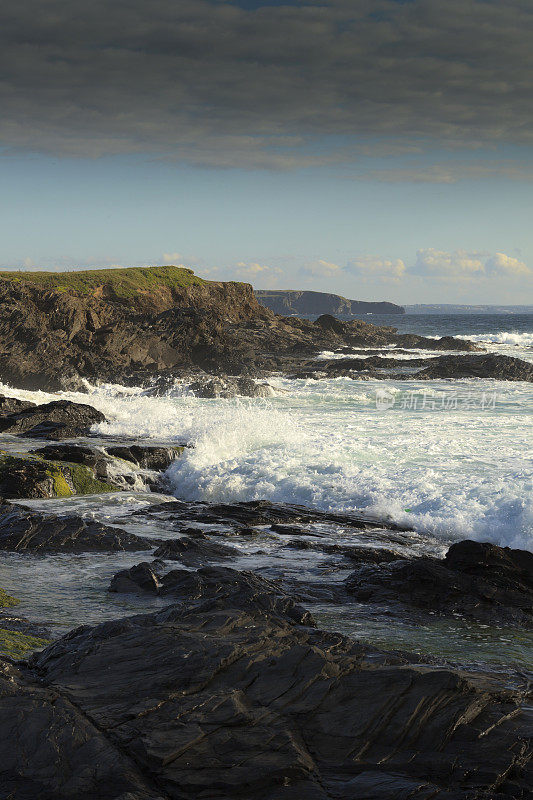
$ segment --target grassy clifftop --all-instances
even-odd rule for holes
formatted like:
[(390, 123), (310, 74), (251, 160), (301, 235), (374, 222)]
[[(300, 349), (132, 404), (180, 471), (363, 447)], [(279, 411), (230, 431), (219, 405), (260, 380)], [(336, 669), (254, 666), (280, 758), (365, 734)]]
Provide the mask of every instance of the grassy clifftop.
[(110, 288), (116, 297), (129, 298), (141, 292), (155, 291), (158, 287), (177, 288), (202, 285), (210, 283), (197, 276), (189, 269), (173, 266), (161, 266), (159, 267), (137, 267), (114, 269), (101, 269), (81, 271), (53, 272), (0, 271), (0, 280), (23, 283), (31, 283), (46, 289), (54, 289), (62, 291), (72, 291), (87, 295), (93, 294), (99, 287), (105, 286)]

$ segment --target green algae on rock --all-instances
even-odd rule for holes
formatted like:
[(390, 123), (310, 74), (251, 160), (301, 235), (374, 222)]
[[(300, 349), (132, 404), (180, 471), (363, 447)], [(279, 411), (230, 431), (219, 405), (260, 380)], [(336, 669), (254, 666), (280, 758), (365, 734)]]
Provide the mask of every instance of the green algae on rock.
[(0, 590), (0, 608), (9, 608), (17, 605), (21, 602), (18, 599), (14, 598), (6, 593), (1, 587)]
[(42, 649), (50, 643), (50, 640), (45, 639), (10, 630), (0, 627), (0, 654), (16, 660), (23, 658), (33, 652)]
[(96, 478), (91, 468), (79, 464), (46, 460), (32, 454), (13, 454), (0, 451), (0, 494), (7, 499), (22, 498), (56, 498), (118, 491), (118, 487)]

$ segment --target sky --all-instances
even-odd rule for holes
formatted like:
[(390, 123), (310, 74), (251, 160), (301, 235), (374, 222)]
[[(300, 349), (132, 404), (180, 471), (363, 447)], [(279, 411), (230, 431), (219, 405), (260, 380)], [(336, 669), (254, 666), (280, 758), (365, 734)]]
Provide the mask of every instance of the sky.
[(530, 0), (312, 0), (304, 2), (245, 0), (3, 0), (0, 6), (0, 267), (6, 269), (63, 269), (179, 263), (212, 280), (246, 280), (258, 288), (314, 289), (339, 293), (354, 299), (420, 303), (533, 304), (533, 5)]

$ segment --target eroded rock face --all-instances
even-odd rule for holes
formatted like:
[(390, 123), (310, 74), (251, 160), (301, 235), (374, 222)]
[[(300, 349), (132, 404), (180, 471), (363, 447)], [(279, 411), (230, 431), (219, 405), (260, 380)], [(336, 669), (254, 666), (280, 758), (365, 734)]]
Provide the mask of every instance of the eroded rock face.
[(232, 557), (234, 557), (240, 553), (236, 548), (210, 541), (204, 536), (200, 535), (193, 538), (189, 536), (183, 536), (182, 538), (168, 541), (161, 545), (154, 553), (154, 557), (168, 560), (179, 561), (188, 566), (199, 566), (207, 562), (223, 560)]
[(57, 440), (89, 435), (91, 426), (98, 423), (105, 422), (106, 418), (103, 414), (89, 405), (74, 403), (64, 400), (60, 400), (28, 408), (0, 417), (0, 431), (14, 435)]
[(533, 623), (533, 554), (526, 552), (467, 540), (453, 545), (443, 560), (428, 558), (400, 559), (388, 564), (363, 565), (346, 580), (346, 590), (358, 601), (391, 605), (402, 602), (414, 607), (447, 614), (458, 613), (480, 621), (530, 627)]
[(29, 389), (59, 390), (68, 387), (84, 390), (86, 380), (93, 381), (97, 379), (150, 384), (155, 376), (186, 377), (199, 370), (215, 375), (261, 377), (271, 371), (292, 372), (301, 365), (302, 357), (316, 355), (320, 350), (344, 347), (380, 347), (388, 345), (460, 350), (479, 349), (473, 344), (453, 339), (437, 341), (418, 336), (399, 335), (395, 328), (376, 326), (360, 320), (342, 322), (326, 314), (317, 325), (309, 320), (279, 316), (259, 305), (249, 284), (195, 281), (193, 285), (173, 288), (154, 285), (151, 291), (135, 291), (130, 298), (116, 296), (111, 285), (102, 284), (89, 294), (72, 289), (66, 291), (40, 286), (32, 282), (0, 280), (0, 378), (12, 385)]
[(125, 531), (90, 520), (85, 520), (80, 517), (70, 516), (59, 517), (54, 515), (45, 515), (12, 505), (7, 504), (0, 507), (0, 550), (35, 553), (69, 553), (127, 551), (138, 551), (150, 549), (154, 546), (147, 540)]
[[(78, 783), (106, 775), (107, 753), (128, 753), (130, 794), (124, 795), (124, 756), (117, 760), (113, 776), (99, 797), (135, 800), (144, 796), (146, 780), (166, 798), (186, 800), (208, 797), (217, 800), (333, 800), (419, 798), (425, 800), (496, 800), (528, 798), (532, 777), (528, 770), (530, 723), (519, 692), (498, 691), (489, 682), (447, 669), (408, 663), (408, 658), (386, 654), (352, 642), (340, 635), (321, 632), (282, 612), (257, 604), (256, 598), (270, 591), (260, 582), (247, 593), (240, 577), (227, 589), (220, 571), (212, 581), (179, 571), (180, 602), (159, 612), (78, 629), (33, 657), (27, 677), (15, 676), (1, 686), (4, 704), (0, 718), (2, 765), (8, 765), (14, 800), (29, 786), (60, 798), (86, 797)], [(92, 759), (103, 753), (99, 771), (79, 768), (87, 751)], [(27, 742), (33, 732), (35, 758), (20, 757), (20, 742)], [(80, 757), (72, 757), (73, 739), (81, 745)], [(56, 703), (55, 716), (50, 718), (51, 697)], [(54, 741), (53, 757), (43, 757)], [(40, 686), (30, 682), (38, 674)]]

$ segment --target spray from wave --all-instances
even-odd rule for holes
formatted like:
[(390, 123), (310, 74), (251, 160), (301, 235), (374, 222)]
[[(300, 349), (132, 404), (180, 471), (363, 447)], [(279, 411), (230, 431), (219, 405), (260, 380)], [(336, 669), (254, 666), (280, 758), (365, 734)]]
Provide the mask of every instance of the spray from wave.
[[(90, 403), (103, 412), (109, 421), (96, 427), (96, 434), (169, 443), (187, 442), (193, 445), (166, 473), (167, 487), (178, 499), (224, 501), (260, 499), (301, 504), (334, 511), (362, 510), (381, 518), (387, 516), (447, 541), (467, 537), (533, 550), (533, 477), (525, 441), (531, 421), (531, 386), (518, 383), (506, 388), (503, 400), (483, 412), (465, 409), (419, 412), (402, 406), (401, 398), (410, 392), (421, 397), (457, 392), (457, 385), (406, 383), (386, 384), (396, 402), (392, 411), (380, 413), (376, 410), (376, 390), (384, 385), (340, 379), (328, 381), (273, 381), (282, 392), (273, 399), (202, 400), (174, 391), (163, 397), (149, 396), (144, 389), (109, 385), (89, 388), (90, 394), (64, 393), (63, 398)], [(19, 391), (0, 386), (0, 391), (38, 402), (57, 399), (57, 395)], [(462, 390), (480, 393), (495, 389), (490, 382), (461, 382)], [(519, 441), (516, 430), (523, 430)]]

